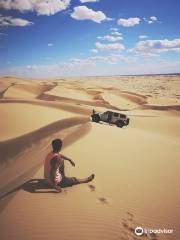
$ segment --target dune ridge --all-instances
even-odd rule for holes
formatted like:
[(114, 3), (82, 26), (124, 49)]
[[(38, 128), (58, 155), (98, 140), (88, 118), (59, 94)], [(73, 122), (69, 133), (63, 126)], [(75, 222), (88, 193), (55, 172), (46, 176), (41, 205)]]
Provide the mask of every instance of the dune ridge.
[[(86, 123), (90, 120), (89, 119), (84, 117), (72, 117), (72, 118), (60, 120), (32, 132), (13, 139), (8, 140), (1, 142), (0, 143), (1, 160), (1, 164), (5, 162), (6, 162), (6, 160), (14, 156), (15, 156), (24, 149), (24, 144), (27, 148), (28, 147), (33, 143), (35, 143), (41, 139), (54, 133), (63, 129), (64, 129), (80, 124)], [(11, 149), (11, 151), (8, 150)]]
[(65, 111), (73, 112), (77, 114), (85, 115), (89, 115), (90, 111), (93, 111), (88, 109), (82, 106), (79, 106), (75, 104), (71, 104), (64, 102), (44, 101), (46, 100), (35, 100), (17, 99), (2, 99), (1, 98), (0, 103), (24, 103), (37, 105), (41, 106), (45, 106), (55, 108), (60, 110), (61, 109)]
[(158, 110), (162, 111), (166, 111), (171, 110), (180, 111), (180, 105), (162, 105), (164, 106), (160, 105), (159, 106), (157, 105), (146, 104), (140, 107), (143, 109)]

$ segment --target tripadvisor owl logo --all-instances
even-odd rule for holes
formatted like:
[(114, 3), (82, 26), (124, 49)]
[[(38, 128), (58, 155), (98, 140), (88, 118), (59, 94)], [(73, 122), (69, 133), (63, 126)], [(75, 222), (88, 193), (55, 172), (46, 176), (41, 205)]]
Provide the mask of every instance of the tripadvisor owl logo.
[(142, 236), (144, 232), (143, 228), (141, 227), (136, 227), (135, 230), (135, 234), (138, 236)]
[(139, 226), (135, 228), (134, 233), (138, 236), (143, 236), (141, 235), (146, 234), (150, 236), (152, 234), (172, 234), (174, 230), (172, 229), (164, 229), (166, 228), (158, 229), (150, 229), (144, 228), (143, 230), (143, 228)]

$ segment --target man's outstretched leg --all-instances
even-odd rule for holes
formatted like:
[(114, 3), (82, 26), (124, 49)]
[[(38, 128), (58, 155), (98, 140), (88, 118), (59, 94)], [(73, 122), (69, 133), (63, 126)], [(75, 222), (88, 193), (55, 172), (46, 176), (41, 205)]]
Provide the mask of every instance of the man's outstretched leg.
[(62, 181), (60, 185), (60, 186), (64, 188), (64, 187), (68, 187), (79, 184), (86, 183), (87, 183), (93, 180), (95, 176), (93, 173), (92, 175), (91, 175), (88, 177), (83, 179), (79, 179), (75, 177), (69, 177), (63, 176)]
[(94, 174), (90, 175), (89, 177), (82, 179), (80, 179), (74, 178), (74, 185), (78, 184), (87, 183), (93, 180), (95, 176)]

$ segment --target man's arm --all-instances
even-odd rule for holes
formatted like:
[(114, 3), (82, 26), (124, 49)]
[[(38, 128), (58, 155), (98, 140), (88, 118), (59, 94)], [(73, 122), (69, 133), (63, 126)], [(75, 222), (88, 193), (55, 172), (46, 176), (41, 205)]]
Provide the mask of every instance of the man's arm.
[(69, 161), (73, 167), (74, 165), (75, 167), (75, 164), (72, 159), (69, 158), (62, 154), (61, 153), (61, 157), (65, 160)]

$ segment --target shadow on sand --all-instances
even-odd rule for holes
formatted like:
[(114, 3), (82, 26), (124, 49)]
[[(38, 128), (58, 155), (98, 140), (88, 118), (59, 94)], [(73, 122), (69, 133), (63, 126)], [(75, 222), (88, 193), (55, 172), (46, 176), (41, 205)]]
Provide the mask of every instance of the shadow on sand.
[(21, 190), (22, 189), (27, 192), (34, 193), (58, 193), (58, 192), (46, 183), (48, 182), (44, 179), (33, 179), (25, 183), (21, 186)]
[[(23, 190), (30, 193), (58, 193), (55, 189), (51, 189), (53, 188), (49, 186), (48, 185), (45, 179), (32, 179), (19, 186), (8, 192), (0, 197), (0, 200), (22, 189)], [(68, 186), (64, 186), (64, 188), (66, 187)]]

